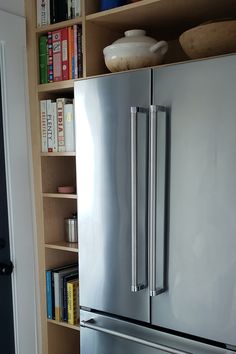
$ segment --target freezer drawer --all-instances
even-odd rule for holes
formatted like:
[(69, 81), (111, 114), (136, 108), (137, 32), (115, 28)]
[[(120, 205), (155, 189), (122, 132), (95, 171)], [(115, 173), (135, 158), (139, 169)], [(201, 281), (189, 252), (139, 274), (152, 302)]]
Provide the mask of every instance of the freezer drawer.
[[(154, 105), (163, 105), (168, 108), (170, 124), (169, 135), (170, 162), (169, 167), (169, 212), (167, 216), (166, 233), (168, 240), (168, 261), (165, 268), (168, 288), (165, 292), (152, 298), (152, 320), (153, 324), (224, 343), (236, 347), (236, 295), (236, 225), (235, 221), (236, 209), (236, 63), (236, 55), (183, 64), (154, 70)], [(161, 235), (157, 229), (156, 242), (158, 248)], [(158, 263), (156, 284), (158, 284)], [(157, 218), (157, 225), (161, 221)]]
[(120, 320), (82, 311), (81, 312), (81, 354), (154, 354), (163, 354), (167, 353), (176, 354), (229, 354), (234, 352), (211, 346), (164, 333)]

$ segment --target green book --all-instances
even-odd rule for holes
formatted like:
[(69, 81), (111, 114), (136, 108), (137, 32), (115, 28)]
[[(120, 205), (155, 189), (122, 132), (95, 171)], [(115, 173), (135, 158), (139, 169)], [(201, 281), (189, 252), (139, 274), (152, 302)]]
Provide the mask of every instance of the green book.
[(39, 40), (39, 60), (40, 78), (40, 84), (43, 84), (48, 83), (48, 62), (47, 57), (48, 59), (47, 46), (47, 36), (41, 36)]

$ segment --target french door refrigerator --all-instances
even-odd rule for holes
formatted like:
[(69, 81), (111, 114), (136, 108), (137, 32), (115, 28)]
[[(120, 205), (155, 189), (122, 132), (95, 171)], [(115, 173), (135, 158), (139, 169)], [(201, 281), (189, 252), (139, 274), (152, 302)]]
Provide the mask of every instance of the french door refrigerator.
[(81, 314), (81, 354), (121, 354), (188, 353), (192, 354), (209, 353), (232, 353), (236, 351), (236, 117), (236, 55), (230, 55), (212, 59), (122, 73), (79, 81), (75, 85), (75, 92), (79, 245), (80, 296)]

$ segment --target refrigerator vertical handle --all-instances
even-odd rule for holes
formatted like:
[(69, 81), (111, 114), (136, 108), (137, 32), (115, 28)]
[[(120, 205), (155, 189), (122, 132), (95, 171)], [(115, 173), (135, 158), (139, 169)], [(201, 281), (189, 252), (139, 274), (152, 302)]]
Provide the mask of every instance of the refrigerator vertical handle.
[[(165, 190), (166, 168), (166, 142), (167, 116), (166, 118), (167, 108), (162, 106), (150, 105), (150, 146), (149, 177), (149, 255), (150, 259), (149, 266), (150, 296), (156, 296), (166, 291), (165, 272)], [(156, 237), (157, 235), (162, 238), (161, 243), (162, 258), (157, 270), (157, 241)], [(162, 139), (157, 139), (158, 131), (158, 115), (161, 112), (165, 113), (165, 118), (159, 136)], [(157, 278), (161, 278), (161, 286), (157, 286), (156, 282)], [(158, 168), (157, 165), (157, 160), (158, 162)]]
[(131, 116), (131, 220), (131, 255), (132, 259), (131, 261), (132, 265), (132, 269), (131, 292), (137, 292), (145, 288), (145, 284), (139, 283), (138, 278), (138, 249), (137, 226), (137, 125), (138, 113), (147, 113), (146, 109), (139, 107), (131, 107), (131, 112), (130, 110)]

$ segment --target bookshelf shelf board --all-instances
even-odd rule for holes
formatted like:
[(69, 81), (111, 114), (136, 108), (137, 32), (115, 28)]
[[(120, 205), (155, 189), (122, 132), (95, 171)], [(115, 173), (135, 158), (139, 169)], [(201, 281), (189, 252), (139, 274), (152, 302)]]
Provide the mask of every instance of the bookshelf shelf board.
[(72, 26), (76, 24), (82, 24), (82, 17), (76, 17), (76, 18), (69, 20), (64, 21), (53, 24), (47, 26), (37, 27), (35, 31), (39, 34), (44, 34), (50, 31), (52, 31), (66, 27)]
[(162, 29), (161, 33), (170, 32), (170, 23), (173, 32), (172, 34), (186, 29), (202, 23), (211, 19), (226, 18), (232, 16), (236, 9), (236, 5), (235, 1), (229, 0), (219, 0), (216, 2), (209, 0), (180, 0), (176, 1), (170, 0), (142, 0), (134, 3), (122, 6), (105, 11), (100, 12), (87, 15), (85, 20), (113, 29), (122, 31), (135, 28), (141, 28), (156, 31)]
[(54, 320), (47, 319), (47, 322), (52, 324), (61, 326), (73, 329), (73, 330), (80, 331), (80, 329), (79, 325), (71, 325), (65, 322), (61, 322)]
[(75, 194), (71, 194), (55, 193), (43, 193), (43, 197), (48, 198), (55, 198), (70, 199), (77, 199), (77, 195)]
[(40, 155), (43, 157), (63, 157), (66, 156), (64, 157), (68, 156), (71, 157), (76, 156), (76, 153), (74, 152), (54, 152), (50, 153), (41, 153)]
[(38, 93), (42, 93), (59, 92), (73, 92), (74, 86), (74, 82), (78, 81), (80, 79), (75, 79), (77, 80), (67, 80), (56, 82), (44, 84), (39, 84), (38, 87)]
[(70, 243), (63, 241), (53, 243), (45, 244), (45, 248), (48, 248), (57, 250), (61, 250), (70, 252), (74, 252), (78, 253), (78, 243)]

